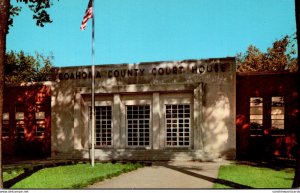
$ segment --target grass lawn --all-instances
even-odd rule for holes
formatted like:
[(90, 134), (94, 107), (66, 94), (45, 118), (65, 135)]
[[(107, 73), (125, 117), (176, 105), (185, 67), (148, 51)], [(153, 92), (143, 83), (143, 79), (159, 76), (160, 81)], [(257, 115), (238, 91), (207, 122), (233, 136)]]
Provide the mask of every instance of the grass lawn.
[[(73, 188), (82, 188), (99, 181), (116, 176), (122, 173), (134, 170), (143, 166), (140, 164), (136, 164), (130, 163), (124, 164), (118, 163), (114, 164), (110, 163), (97, 163), (94, 168), (89, 164), (78, 164), (74, 165), (62, 166), (47, 168), (42, 169), (35, 172), (31, 175), (18, 182), (14, 184), (11, 188), (37, 189), (50, 188), (56, 189)], [(10, 174), (4, 171), (4, 181), (14, 178), (21, 174), (23, 172), (13, 172)]]
[(241, 189), (242, 188), (247, 186), (253, 188), (291, 188), (294, 175), (294, 169), (291, 168), (276, 170), (270, 168), (262, 167), (258, 167), (245, 165), (231, 164), (233, 165), (221, 166), (218, 175), (218, 179), (220, 179), (221, 183), (215, 183), (213, 188), (237, 188), (230, 186), (226, 186), (227, 182), (231, 182), (237, 185), (241, 185)]
[(3, 180), (4, 182), (12, 179), (18, 176), (23, 173), (24, 173), (24, 170), (22, 169), (17, 169), (15, 170), (3, 171)]

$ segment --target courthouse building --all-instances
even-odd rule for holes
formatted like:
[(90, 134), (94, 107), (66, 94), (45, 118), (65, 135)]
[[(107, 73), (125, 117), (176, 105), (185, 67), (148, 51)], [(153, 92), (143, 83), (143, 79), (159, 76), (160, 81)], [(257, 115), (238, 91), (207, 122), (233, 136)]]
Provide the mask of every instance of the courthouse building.
[[(216, 58), (216, 59), (142, 63), (136, 64), (106, 65), (96, 65), (95, 70), (95, 160), (173, 160), (177, 159), (192, 160), (211, 160), (219, 157), (236, 158), (236, 128), (235, 124), (236, 116), (236, 67), (234, 58)], [(51, 86), (51, 158), (90, 158), (91, 146), (91, 67), (63, 67), (54, 69), (54, 76)]]
[[(233, 159), (264, 159), (283, 158), (293, 159), (294, 150), (296, 145), (296, 131), (299, 127), (298, 113), (299, 94), (296, 86), (299, 78), (296, 73), (284, 72), (276, 72), (236, 73), (235, 58), (217, 58), (213, 59), (155, 62), (132, 64), (110, 65), (95, 65), (95, 160), (213, 160), (219, 157)], [(53, 69), (53, 78), (51, 82), (35, 83), (24, 83), (16, 85), (7, 84), (4, 89), (4, 102), (2, 132), (2, 155), (7, 156), (19, 156), (31, 158), (74, 159), (90, 159), (92, 139), (91, 130), (91, 85), (92, 79), (91, 66), (83, 67), (65, 67)]]

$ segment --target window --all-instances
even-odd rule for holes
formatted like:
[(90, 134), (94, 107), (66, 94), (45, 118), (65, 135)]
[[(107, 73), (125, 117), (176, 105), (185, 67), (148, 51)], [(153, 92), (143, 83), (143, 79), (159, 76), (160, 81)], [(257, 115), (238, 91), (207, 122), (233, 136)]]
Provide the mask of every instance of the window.
[(280, 130), (284, 129), (284, 116), (285, 112), (284, 105), (284, 97), (272, 97), (271, 114), (271, 128), (275, 130)]
[(96, 145), (99, 146), (111, 146), (112, 144), (112, 126), (111, 122), (112, 116), (112, 111), (111, 106), (96, 106), (95, 109), (95, 114), (96, 125), (95, 123), (96, 131), (95, 133), (96, 137)]
[(253, 130), (260, 130), (262, 129), (263, 121), (263, 98), (261, 97), (251, 97), (250, 100), (250, 129)]
[(140, 146), (144, 147), (150, 145), (150, 106), (148, 105), (128, 105), (127, 107), (126, 105), (127, 111), (127, 145), (130, 146)]
[(36, 112), (35, 114), (36, 126), (36, 137), (40, 137), (44, 136), (45, 132), (45, 112), (41, 111), (40, 112)]
[(165, 112), (166, 118), (166, 145), (172, 147), (172, 146), (176, 147), (181, 146), (189, 146), (190, 142), (190, 105), (186, 104), (181, 104), (177, 105), (166, 105), (166, 114)]
[(5, 138), (9, 137), (10, 130), (9, 119), (9, 113), (3, 113), (3, 117), (2, 132), (2, 137)]
[[(95, 106), (95, 145), (103, 147), (112, 145), (112, 110), (111, 106)], [(91, 107), (89, 109), (90, 115), (90, 119), (91, 121), (92, 117)]]
[(25, 135), (24, 131), (25, 127), (24, 122), (24, 107), (22, 106), (16, 106), (16, 111), (15, 115), (16, 123), (16, 135), (17, 133), (16, 137), (20, 138), (24, 138), (24, 133)]

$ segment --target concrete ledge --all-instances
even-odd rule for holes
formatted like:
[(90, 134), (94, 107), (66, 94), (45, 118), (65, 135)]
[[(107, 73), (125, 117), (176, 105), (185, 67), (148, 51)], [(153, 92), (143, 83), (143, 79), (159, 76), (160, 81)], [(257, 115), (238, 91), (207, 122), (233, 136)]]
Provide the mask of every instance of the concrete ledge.
[[(151, 161), (212, 161), (222, 158), (227, 157), (218, 153), (207, 153), (201, 150), (172, 149), (168, 149), (162, 150), (161, 149), (155, 150), (133, 149), (95, 149), (95, 160), (98, 161), (146, 161), (144, 160)], [(89, 160), (90, 158), (90, 150), (77, 150), (72, 153), (59, 153), (56, 155), (51, 157), (51, 159), (61, 159), (61, 160), (65, 159), (82, 160), (82, 159)]]

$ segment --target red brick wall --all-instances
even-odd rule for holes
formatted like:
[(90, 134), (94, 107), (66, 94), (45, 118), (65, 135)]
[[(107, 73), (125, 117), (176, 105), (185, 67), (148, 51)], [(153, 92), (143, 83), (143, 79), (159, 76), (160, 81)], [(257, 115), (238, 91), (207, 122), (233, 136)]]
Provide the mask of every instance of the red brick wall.
[[(32, 157), (45, 157), (50, 156), (51, 150), (51, 91), (49, 86), (35, 84), (28, 86), (6, 86), (4, 89), (4, 113), (9, 113), (9, 135), (2, 138), (3, 144), (3, 155), (18, 155)], [(16, 111), (24, 111), (24, 118), (23, 122), (24, 132), (24, 137), (18, 136), (17, 127), (18, 120), (16, 120)], [(44, 116), (40, 117), (42, 119), (38, 119), (36, 113), (39, 112), (44, 113)], [(39, 124), (41, 127), (45, 126), (44, 131), (38, 129), (40, 132), (36, 131)]]
[[(237, 104), (236, 124), (237, 128), (237, 159), (249, 158), (258, 159), (275, 156), (286, 157), (292, 157), (293, 152), (293, 148), (296, 142), (295, 139), (295, 130), (299, 129), (299, 123), (297, 119), (297, 115), (298, 111), (297, 106), (299, 95), (296, 89), (296, 74), (289, 73), (277, 74), (272, 73), (266, 74), (256, 73), (258, 74), (237, 74), (237, 94), (236, 98)], [(264, 122), (261, 135), (259, 136), (251, 136), (249, 117), (250, 119), (250, 97), (263, 97), (263, 118)], [(285, 128), (281, 131), (275, 131), (271, 129), (271, 96), (284, 96), (285, 106)]]

